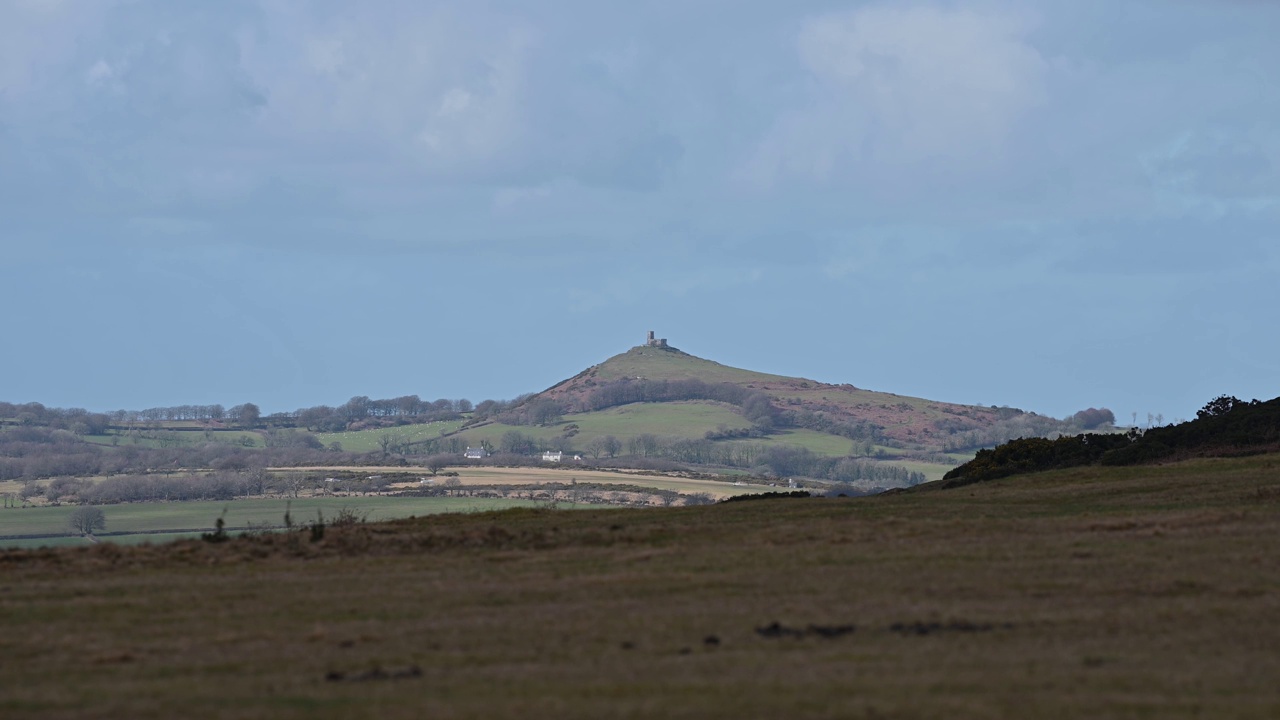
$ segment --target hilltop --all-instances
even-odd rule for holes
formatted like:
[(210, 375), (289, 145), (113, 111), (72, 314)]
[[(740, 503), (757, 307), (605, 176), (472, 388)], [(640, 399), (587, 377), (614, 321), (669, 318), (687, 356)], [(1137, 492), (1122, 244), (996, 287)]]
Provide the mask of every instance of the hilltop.
[(676, 348), (650, 334), (646, 343), (615, 355), (541, 391), (508, 404), (482, 403), (456, 430), (424, 443), (424, 452), (450, 453), (481, 446), (510, 458), (546, 451), (622, 466), (661, 469), (697, 467), (699, 471), (739, 473), (778, 478), (807, 478), (842, 484), (862, 493), (939, 479), (950, 469), (972, 458), (975, 450), (1014, 438), (1073, 434), (1091, 428), (1106, 432), (1114, 420), (1110, 411), (1089, 409), (1063, 421), (1014, 408), (965, 405), (732, 367)]
[(774, 410), (774, 425), (814, 429), (853, 439), (870, 439), (907, 449), (932, 451), (967, 450), (982, 445), (988, 430), (1019, 416), (1038, 417), (1015, 409), (964, 405), (862, 389), (850, 384), (830, 384), (802, 378), (782, 376), (731, 367), (666, 346), (638, 346), (587, 369), (537, 395), (529, 400), (548, 399), (561, 403), (568, 412), (588, 412), (621, 404), (617, 400), (653, 396), (664, 402), (662, 383), (667, 383), (667, 396), (691, 393), (715, 394), (704, 388), (679, 388), (679, 381), (697, 381), (710, 386), (730, 385), (766, 397)]

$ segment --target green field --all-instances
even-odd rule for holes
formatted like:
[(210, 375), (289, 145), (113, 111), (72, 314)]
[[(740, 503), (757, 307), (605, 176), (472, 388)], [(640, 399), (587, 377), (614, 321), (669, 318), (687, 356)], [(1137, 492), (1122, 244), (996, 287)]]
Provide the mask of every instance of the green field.
[[(949, 464), (943, 465), (910, 460), (892, 460), (886, 462), (887, 464), (902, 467), (911, 472), (919, 472), (925, 475), (927, 481), (933, 481), (940, 480), (948, 472), (964, 462), (964, 461), (958, 462), (953, 465)], [(972, 456), (965, 460), (972, 459)]]
[(629, 379), (666, 380), (696, 378), (708, 383), (758, 383), (793, 379), (781, 376), (751, 371), (732, 367), (684, 353), (640, 346), (611, 358), (595, 368), (597, 378), (602, 381)]
[[(99, 538), (99, 542), (107, 542), (119, 545), (133, 545), (145, 543), (158, 544), (187, 539), (198, 539), (202, 532), (175, 532), (173, 533), (142, 533), (110, 536)], [(0, 548), (33, 548), (84, 547), (93, 543), (86, 538), (75, 535), (34, 539), (12, 540), (0, 540)]]
[(316, 433), (316, 438), (326, 446), (334, 442), (339, 442), (343, 451), (360, 453), (381, 450), (380, 440), (385, 436), (412, 443), (438, 438), (455, 431), (462, 425), (461, 421), (415, 424), (365, 430), (333, 433)]
[(136, 436), (127, 431), (112, 431), (107, 434), (81, 436), (86, 441), (98, 445), (139, 446), (153, 448), (173, 446), (177, 447), (199, 445), (209, 442), (216, 442), (229, 444), (239, 447), (253, 447), (260, 448), (266, 446), (262, 436), (259, 432), (244, 430), (229, 430), (187, 431), (143, 429)]
[(807, 449), (817, 454), (832, 457), (845, 457), (851, 455), (854, 444), (851, 439), (807, 429), (785, 429), (765, 439), (766, 443), (775, 443), (793, 445)]
[[(584, 448), (592, 439), (612, 435), (622, 440), (644, 434), (650, 434), (663, 438), (701, 439), (708, 431), (716, 431), (722, 426), (728, 429), (746, 429), (752, 425), (731, 406), (708, 401), (689, 401), (664, 403), (635, 403), (595, 412), (566, 415), (561, 423), (550, 426), (513, 426), (496, 423), (461, 431), (460, 435), (477, 444), (481, 439), (496, 443), (505, 433), (513, 430), (541, 440), (548, 440), (562, 435), (570, 424), (577, 424), (580, 430), (571, 438), (574, 448)], [(837, 457), (848, 456), (853, 442), (842, 437), (805, 429), (788, 429), (771, 436), (749, 440), (750, 442), (781, 443), (804, 447), (820, 454)]]
[(332, 530), (314, 544), (304, 533), (279, 533), (229, 542), (0, 552), (0, 656), (6, 659), (0, 716), (17, 719), (58, 717), (487, 718), (1176, 718), (1280, 718), (1280, 573), (1280, 455), (1142, 468), (1087, 468), (860, 499), (761, 500), (694, 508), (560, 511), (545, 509), (437, 516)]
[[(492, 498), (362, 496), (358, 497), (320, 497), (289, 500), (266, 498), (237, 499), (232, 501), (150, 502), (101, 506), (106, 516), (108, 533), (135, 531), (139, 533), (169, 530), (213, 530), (216, 519), (224, 514), (227, 527), (278, 526), (282, 524), (287, 506), (294, 521), (300, 524), (315, 520), (319, 512), (332, 519), (345, 507), (372, 521), (451, 512), (465, 512), (530, 506), (530, 501)], [(68, 518), (77, 506), (66, 505), (5, 509), (0, 511), (0, 547), (50, 545), (51, 539), (8, 540), (2, 536), (69, 533)], [(108, 535), (103, 538), (112, 542), (158, 541), (165, 539), (142, 535), (119, 536)], [(69, 543), (84, 544), (81, 538), (69, 538)]]
[(747, 428), (751, 425), (730, 406), (712, 402), (678, 402), (674, 403), (636, 403), (594, 412), (566, 415), (561, 423), (549, 426), (516, 426), (494, 423), (462, 431), (458, 434), (475, 446), (482, 440), (488, 440), (496, 445), (504, 434), (513, 430), (544, 441), (563, 435), (571, 424), (578, 424), (578, 432), (571, 437), (573, 447), (580, 450), (595, 439), (611, 435), (624, 441), (630, 437), (646, 434), (667, 438), (673, 437), (697, 439), (722, 425), (731, 429)]
[[(622, 440), (644, 434), (652, 434), (661, 438), (699, 439), (722, 426), (731, 429), (749, 428), (751, 424), (730, 406), (715, 402), (691, 401), (668, 403), (636, 403), (594, 412), (567, 415), (561, 423), (551, 426), (516, 426), (494, 423), (460, 432), (470, 445), (477, 446), (484, 439), (497, 446), (504, 434), (513, 430), (545, 442), (561, 436), (570, 424), (578, 424), (579, 430), (571, 439), (572, 446), (580, 453), (593, 439), (612, 435)], [(794, 445), (828, 457), (847, 457), (854, 449), (853, 441), (844, 437), (806, 429), (785, 429), (767, 437), (736, 440), (727, 440), (722, 442)], [(954, 465), (892, 460), (884, 462), (924, 473), (929, 480), (940, 479), (945, 473), (972, 456), (963, 456)], [(896, 449), (873, 445), (873, 452), (896, 453)]]
[[(208, 442), (220, 442), (242, 447), (266, 447), (263, 432), (247, 430), (173, 430), (179, 423), (172, 423), (158, 429), (142, 428), (135, 434), (128, 431), (113, 431), (109, 434), (82, 436), (86, 441), (100, 445), (136, 445), (153, 448), (198, 445)], [(381, 450), (380, 439), (385, 435), (413, 443), (436, 438), (454, 431), (462, 425), (461, 421), (415, 424), (337, 433), (315, 433), (315, 437), (326, 446), (338, 441), (344, 451), (360, 453)]]

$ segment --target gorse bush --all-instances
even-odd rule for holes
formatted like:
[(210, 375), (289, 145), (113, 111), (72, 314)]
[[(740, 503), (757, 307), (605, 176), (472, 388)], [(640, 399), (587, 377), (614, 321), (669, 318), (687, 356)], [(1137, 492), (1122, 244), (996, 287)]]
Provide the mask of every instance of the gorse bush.
[(1211, 400), (1193, 421), (1126, 434), (1084, 434), (1052, 440), (1041, 438), (1027, 438), (1010, 441), (993, 449), (980, 450), (973, 460), (952, 470), (944, 476), (944, 481), (960, 485), (1024, 473), (1096, 464), (1115, 466), (1140, 464), (1181, 457), (1249, 454), (1280, 449), (1280, 400), (1242, 402), (1228, 395)]

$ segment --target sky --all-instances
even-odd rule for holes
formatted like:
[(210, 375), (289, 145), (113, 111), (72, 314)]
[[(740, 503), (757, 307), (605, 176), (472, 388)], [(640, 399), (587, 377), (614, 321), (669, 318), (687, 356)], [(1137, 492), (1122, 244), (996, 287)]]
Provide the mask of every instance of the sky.
[(99, 410), (254, 401), (266, 413), (343, 402), (351, 396), (498, 399), (540, 390), (641, 342), (651, 328), (679, 349), (729, 365), (943, 401), (1016, 407), (1061, 418), (1087, 406), (1183, 420), (1220, 393), (1267, 400), (1280, 394), (1280, 3), (1244, 0), (763, 2), (752, 0), (474, 2), (303, 0), (0, 0), (0, 400)]

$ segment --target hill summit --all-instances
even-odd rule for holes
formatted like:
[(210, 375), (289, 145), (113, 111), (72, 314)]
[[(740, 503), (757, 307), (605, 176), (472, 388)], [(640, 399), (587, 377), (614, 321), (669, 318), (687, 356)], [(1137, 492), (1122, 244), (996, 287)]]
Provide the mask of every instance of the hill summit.
[(684, 352), (649, 332), (646, 342), (591, 367), (529, 399), (556, 402), (567, 414), (593, 412), (631, 403), (714, 402), (732, 404), (758, 428), (766, 432), (783, 428), (800, 428), (914, 452), (965, 452), (1016, 437), (1051, 434), (1078, 429), (1065, 422), (1016, 409), (955, 404), (862, 389), (850, 384), (832, 384), (732, 367)]

